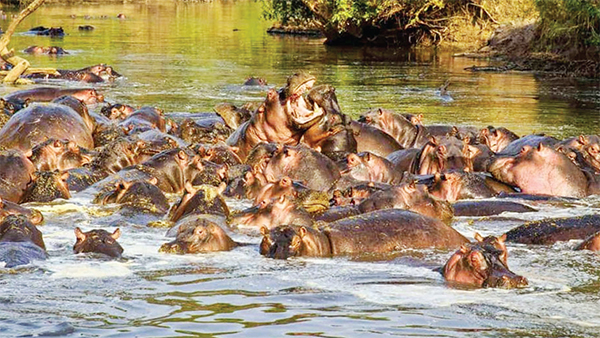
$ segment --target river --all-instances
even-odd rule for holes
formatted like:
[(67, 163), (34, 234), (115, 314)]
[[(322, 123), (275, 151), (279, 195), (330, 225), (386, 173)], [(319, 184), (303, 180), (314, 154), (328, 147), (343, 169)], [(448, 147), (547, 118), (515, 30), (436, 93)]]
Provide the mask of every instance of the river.
[[(271, 260), (258, 255), (258, 237), (234, 234), (234, 240), (253, 244), (222, 253), (180, 256), (157, 253), (160, 245), (167, 241), (162, 230), (144, 226), (151, 218), (122, 215), (111, 206), (103, 207), (91, 204), (91, 196), (83, 192), (69, 200), (30, 205), (42, 211), (47, 221), (41, 226), (50, 259), (17, 270), (0, 269), (0, 336), (132, 337), (284, 337), (596, 337), (600, 331), (600, 273), (598, 255), (589, 252), (571, 251), (576, 241), (541, 247), (509, 245), (509, 264), (513, 271), (528, 278), (531, 286), (517, 290), (486, 289), (464, 290), (448, 288), (434, 268), (444, 263), (451, 253), (431, 250), (407, 251), (388, 261), (348, 258)], [(473, 73), (463, 69), (473, 65), (489, 65), (488, 61), (452, 57), (453, 50), (412, 49), (408, 50), (326, 47), (320, 39), (271, 36), (265, 32), (271, 23), (261, 19), (261, 2), (245, 1), (184, 2), (150, 0), (143, 4), (45, 5), (24, 21), (9, 45), (19, 53), (29, 45), (59, 45), (72, 54), (58, 57), (26, 56), (34, 66), (74, 69), (100, 63), (110, 64), (125, 77), (113, 83), (97, 86), (109, 102), (157, 106), (169, 114), (211, 111), (215, 104), (226, 101), (239, 104), (264, 98), (265, 89), (247, 90), (241, 85), (247, 76), (263, 76), (271, 86), (282, 87), (287, 76), (302, 68), (317, 76), (318, 82), (334, 85), (343, 111), (355, 117), (373, 107), (423, 114), (425, 123), (507, 127), (519, 134), (544, 133), (560, 138), (600, 132), (600, 82), (596, 80), (568, 79), (522, 72), (498, 73)], [(523, 214), (506, 214), (504, 218), (457, 218), (452, 226), (471, 239), (475, 230), (484, 235), (502, 233), (526, 220), (594, 213), (600, 211), (600, 197), (590, 197), (580, 200), (551, 204), (529, 203), (540, 211)], [(72, 255), (74, 225), (84, 229), (121, 227), (125, 259), (114, 261)], [(61, 40), (22, 34), (27, 29), (38, 25), (63, 27), (68, 34)], [(448, 96), (441, 96), (438, 88), (449, 79)], [(228, 201), (233, 209), (247, 206), (248, 202)], [(78, 25), (94, 25), (95, 31), (78, 31)], [(3, 86), (0, 95), (24, 88)], [(5, 31), (9, 21), (1, 21), (0, 25)], [(115, 18), (120, 13), (127, 15), (125, 20)]]

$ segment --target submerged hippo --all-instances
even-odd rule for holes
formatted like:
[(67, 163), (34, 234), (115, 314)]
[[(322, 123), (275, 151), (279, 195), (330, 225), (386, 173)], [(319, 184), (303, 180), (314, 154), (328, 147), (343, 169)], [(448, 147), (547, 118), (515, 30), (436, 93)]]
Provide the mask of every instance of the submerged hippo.
[(278, 227), (270, 231), (264, 226), (261, 230), (263, 237), (260, 247), (261, 254), (272, 258), (283, 259), (296, 256), (329, 257), (339, 255), (384, 254), (404, 249), (421, 249), (425, 248), (452, 249), (468, 242), (466, 238), (452, 228), (437, 220), (408, 211), (396, 209), (386, 209), (347, 218), (336, 221), (318, 229), (303, 226), (289, 225)]
[(74, 231), (76, 238), (76, 242), (73, 247), (73, 251), (75, 254), (84, 253), (97, 253), (106, 255), (110, 257), (117, 258), (121, 257), (124, 250), (116, 240), (120, 237), (121, 232), (118, 227), (112, 234), (102, 229), (96, 229), (85, 232), (82, 232), (80, 228), (76, 227)]
[(483, 240), (473, 244), (463, 244), (450, 258), (442, 268), (442, 274), (447, 282), (452, 286), (472, 288), (491, 287), (511, 288), (524, 287), (528, 285), (527, 279), (510, 271), (502, 257), (503, 251), (498, 249), (488, 241)]
[(21, 110), (14, 115), (0, 131), (0, 145), (9, 148), (27, 151), (36, 145), (52, 138), (59, 140), (66, 140), (74, 142), (78, 146), (88, 149), (93, 149), (94, 147), (92, 132), (80, 115), (71, 108), (61, 104), (47, 103), (49, 104), (41, 104), (35, 103)]
[(31, 89), (23, 90), (14, 92), (4, 97), (5, 100), (11, 102), (49, 102), (64, 95), (72, 96), (80, 100), (86, 104), (92, 104), (99, 103), (104, 101), (104, 96), (92, 88), (67, 88), (45, 87), (39, 87)]
[(47, 257), (46, 249), (42, 234), (24, 215), (8, 215), (0, 224), (0, 262), (4, 262), (6, 268), (11, 268), (20, 265), (28, 264), (35, 260), (45, 260)]
[(208, 219), (197, 215), (191, 215), (179, 221), (177, 234), (175, 240), (164, 244), (160, 248), (158, 252), (182, 254), (187, 254), (202, 253), (220, 251), (228, 251), (240, 245), (231, 239), (220, 226)]
[(543, 219), (543, 220), (528, 222), (511, 230), (506, 233), (506, 241), (510, 242), (526, 244), (532, 244), (551, 245), (558, 241), (566, 241), (574, 239), (584, 239), (600, 231), (600, 215), (588, 215), (572, 217)]
[(28, 185), (21, 198), (20, 203), (33, 202), (49, 202), (59, 198), (68, 199), (71, 197), (67, 182), (68, 176), (69, 176), (68, 172), (61, 172), (57, 170), (53, 171), (39, 171), (34, 173), (32, 177), (33, 181)]
[(0, 196), (0, 222), (10, 215), (22, 215), (26, 217), (32, 224), (37, 225), (41, 224), (44, 220), (43, 216), (40, 211), (35, 209), (31, 209), (27, 208), (15, 203), (4, 199)]

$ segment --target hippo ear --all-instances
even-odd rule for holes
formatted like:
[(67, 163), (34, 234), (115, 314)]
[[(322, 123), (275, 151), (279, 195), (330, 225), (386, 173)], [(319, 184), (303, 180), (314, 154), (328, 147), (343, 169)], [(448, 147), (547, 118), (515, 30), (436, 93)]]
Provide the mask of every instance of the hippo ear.
[(372, 157), (371, 155), (373, 155), (369, 152), (366, 152), (364, 156), (364, 157), (367, 162), (371, 161)]
[(66, 171), (60, 174), (60, 179), (63, 181), (67, 181), (67, 180), (69, 176), (69, 172)]
[(537, 150), (537, 151), (541, 151), (544, 150), (544, 146), (545, 147), (541, 141), (538, 145)]
[(589, 139), (587, 138), (588, 137), (582, 134), (578, 137), (578, 141), (581, 145), (585, 145), (589, 143)]
[(460, 252), (464, 254), (468, 253), (470, 250), (467, 246), (463, 245), (461, 245), (461, 247), (459, 249)]
[(384, 112), (382, 108), (379, 108), (377, 113), (378, 113), (379, 116), (383, 116), (384, 114)]
[(152, 176), (153, 177), (148, 178), (146, 181), (151, 184), (153, 185), (157, 185), (158, 183), (158, 179), (156, 177)]
[(189, 157), (188, 156), (185, 152), (186, 151), (180, 150), (177, 154), (177, 158), (182, 161), (187, 161)]
[(265, 237), (269, 237), (270, 233), (268, 228), (266, 226), (262, 226), (260, 229), (260, 231), (264, 238)]
[(259, 209), (262, 209), (268, 206), (269, 202), (267, 199), (262, 199), (264, 200), (261, 200), (258, 204)]
[(75, 236), (76, 234), (77, 241), (85, 241), (86, 237), (86, 236), (81, 230), (79, 227), (76, 227), (74, 230)]
[(505, 233), (501, 236), (497, 238), (499, 239), (497, 239), (499, 243), (504, 243), (506, 241), (507, 237), (506, 233)]
[(33, 155), (32, 150), (33, 149), (29, 149), (23, 153), (25, 157), (29, 158)]
[(288, 176), (284, 176), (286, 177), (281, 178), (280, 182), (279, 182), (281, 186), (286, 187), (288, 187), (292, 185), (292, 180)]
[(4, 201), (2, 197), (0, 195), (0, 208), (3, 208), (4, 206)]
[(474, 239), (481, 243), (482, 241), (483, 243), (484, 238), (477, 232), (475, 232), (474, 237)]
[(299, 232), (299, 236), (300, 238), (304, 238), (307, 232), (307, 230), (303, 225), (301, 228), (300, 226)]
[(121, 236), (121, 232), (120, 228), (117, 228), (111, 235), (111, 237), (115, 240), (116, 240)]
[(62, 148), (63, 146), (62, 141), (57, 139), (55, 139), (53, 143), (53, 146), (56, 148)]
[(435, 146), (437, 146), (439, 144), (438, 140), (435, 136), (431, 136), (429, 140), (429, 142), (433, 144)]
[(356, 154), (352, 153), (347, 156), (347, 158), (348, 164), (353, 165), (358, 165), (360, 162), (360, 157)]

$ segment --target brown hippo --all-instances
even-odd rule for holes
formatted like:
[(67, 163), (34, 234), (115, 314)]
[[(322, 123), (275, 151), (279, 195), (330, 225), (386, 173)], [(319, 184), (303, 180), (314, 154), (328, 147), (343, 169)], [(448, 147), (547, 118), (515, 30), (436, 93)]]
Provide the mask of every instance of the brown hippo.
[(97, 196), (94, 202), (102, 204), (115, 203), (120, 204), (129, 211), (155, 214), (158, 215), (165, 215), (169, 209), (169, 204), (167, 199), (161, 190), (155, 186), (157, 181), (154, 177), (147, 181), (135, 181), (131, 182), (125, 181), (120, 181), (116, 184), (113, 191), (104, 191)]
[(404, 148), (420, 148), (428, 142), (429, 134), (423, 126), (415, 124), (406, 116), (386, 109), (379, 108), (377, 109), (371, 110), (362, 115), (358, 122), (363, 122), (378, 128), (390, 135)]
[(239, 108), (229, 103), (220, 103), (222, 104), (217, 104), (214, 108), (215, 113), (220, 116), (228, 127), (234, 130), (238, 129), (242, 124), (250, 119), (252, 114), (258, 107), (254, 107), (254, 103), (245, 104), (245, 105)]
[(463, 244), (450, 258), (442, 268), (442, 274), (447, 282), (452, 286), (464, 288), (484, 288), (488, 287), (515, 288), (525, 287), (529, 284), (526, 278), (515, 274), (510, 270), (502, 258), (503, 251), (496, 248), (487, 242), (483, 241), (475, 244)]
[(492, 151), (496, 153), (501, 152), (505, 148), (512, 142), (520, 138), (516, 134), (509, 130), (503, 127), (496, 128), (489, 126), (480, 131), (478, 137), (480, 142), (487, 145)]
[(584, 173), (563, 154), (540, 143), (535, 149), (525, 145), (516, 157), (499, 157), (493, 160), (489, 167), (489, 172), (497, 179), (505, 183), (518, 187), (523, 193), (570, 197), (583, 197), (587, 196), (588, 181)]
[(454, 216), (464, 216), (477, 217), (498, 215), (504, 212), (524, 213), (529, 212), (535, 212), (538, 210), (523, 204), (511, 201), (499, 200), (485, 200), (483, 201), (460, 201), (452, 204), (454, 212)]
[(354, 137), (357, 144), (357, 152), (362, 152), (367, 151), (383, 157), (385, 157), (393, 152), (404, 149), (392, 136), (377, 128), (360, 122), (353, 121), (349, 124), (354, 133)]
[(49, 102), (59, 97), (67, 95), (72, 96), (80, 100), (86, 104), (93, 104), (105, 101), (103, 95), (98, 93), (94, 88), (66, 88), (44, 87), (38, 87), (36, 88), (14, 92), (4, 97), (5, 101), (23, 102), (27, 101), (32, 102)]
[(437, 199), (429, 194), (425, 186), (411, 182), (394, 186), (389, 189), (372, 193), (369, 197), (362, 201), (358, 206), (359, 210), (364, 213), (377, 210), (393, 208), (409, 210), (423, 215), (441, 220), (446, 223), (450, 223), (454, 214), (452, 207), (449, 202)]
[(228, 251), (240, 245), (231, 239), (220, 226), (206, 218), (195, 215), (191, 215), (180, 220), (176, 226), (178, 227), (177, 235), (175, 240), (164, 244), (160, 247), (159, 252), (167, 253), (186, 254), (202, 253), (220, 251)]
[(124, 250), (116, 240), (121, 236), (121, 232), (118, 227), (112, 234), (102, 229), (94, 229), (83, 233), (80, 228), (76, 227), (74, 231), (76, 238), (76, 242), (73, 247), (73, 251), (75, 254), (84, 253), (97, 253), (106, 255), (115, 258), (120, 258)]
[(341, 255), (384, 254), (405, 249), (422, 249), (426, 248), (451, 249), (469, 242), (466, 238), (452, 228), (437, 220), (408, 211), (396, 209), (387, 209), (341, 219), (318, 229), (304, 226), (286, 225), (276, 228), (269, 231), (265, 226), (261, 230), (263, 237), (260, 247), (261, 254), (272, 258), (283, 259), (295, 256), (327, 257)]
[(23, 52), (29, 54), (39, 54), (58, 55), (69, 54), (69, 52), (68, 52), (61, 47), (55, 46), (50, 46), (46, 47), (40, 46), (30, 46), (23, 51)]
[(262, 226), (271, 229), (284, 224), (293, 224), (311, 226), (314, 222), (310, 214), (304, 209), (298, 206), (292, 198), (282, 195), (279, 199), (263, 200), (254, 206), (232, 214), (229, 220), (230, 227), (260, 229)]
[(19, 203), (36, 202), (49, 202), (58, 198), (69, 199), (71, 196), (67, 182), (68, 176), (69, 176), (68, 172), (61, 172), (57, 170), (53, 171), (39, 171), (34, 173), (32, 177), (33, 181), (28, 185), (21, 198)]
[(538, 147), (541, 143), (544, 146), (553, 148), (553, 147), (560, 142), (555, 138), (543, 135), (527, 135), (517, 139), (511, 142), (503, 149), (497, 153), (500, 156), (515, 156), (519, 154), (524, 147), (534, 148)]
[(38, 144), (32, 148), (29, 158), (34, 165), (37, 171), (55, 171), (53, 170), (65, 171), (69, 169), (80, 167), (92, 161), (92, 157), (83, 150), (74, 142), (66, 140), (49, 139), (46, 141)]
[(397, 184), (401, 182), (403, 177), (403, 173), (396, 171), (395, 166), (388, 160), (380, 156), (367, 152), (363, 152), (356, 154), (349, 154), (346, 159), (346, 169), (342, 171), (342, 175), (348, 175), (357, 180), (372, 182), (376, 182), (392, 184)]
[(118, 124), (126, 130), (128, 130), (128, 134), (133, 134), (151, 129), (157, 129), (162, 132), (166, 132), (166, 121), (163, 115), (163, 111), (157, 108), (149, 106), (145, 106), (138, 109), (129, 115), (122, 121)]
[(62, 96), (50, 101), (54, 103), (65, 105), (71, 108), (75, 111), (80, 115), (91, 132), (95, 131), (95, 120), (90, 114), (86, 104), (80, 100), (73, 96)]
[(600, 230), (592, 235), (586, 238), (582, 243), (575, 247), (575, 250), (583, 250), (600, 251)]
[(6, 148), (18, 149), (23, 151), (27, 151), (37, 144), (45, 141), (51, 138), (61, 140), (65, 139), (73, 142), (82, 148), (93, 149), (94, 147), (92, 135), (90, 130), (79, 114), (69, 107), (64, 105), (51, 103), (45, 104), (35, 103), (21, 110), (14, 115), (0, 131), (0, 145)]
[(29, 160), (27, 156), (20, 151), (16, 150), (0, 151), (0, 196), (5, 200), (17, 203), (20, 201), (27, 186), (32, 180), (35, 169), (33, 163)]
[(437, 198), (453, 202), (463, 199), (489, 198), (496, 196), (501, 192), (510, 193), (516, 192), (512, 187), (498, 181), (486, 174), (469, 172), (458, 170), (450, 170), (442, 174), (436, 173), (434, 177), (434, 181), (428, 188), (429, 192)]
[(101, 114), (112, 120), (116, 119), (120, 120), (124, 120), (128, 116), (132, 114), (135, 110), (135, 108), (131, 106), (117, 103), (118, 104), (113, 104), (105, 106), (101, 108)]
[(339, 170), (334, 162), (324, 155), (314, 150), (303, 145), (296, 146), (285, 146), (280, 148), (267, 163), (264, 173), (269, 181), (275, 181), (287, 176), (293, 180), (302, 182), (309, 188), (314, 190), (325, 191), (331, 188), (335, 181), (340, 178)]
[(439, 137), (431, 137), (429, 141), (423, 146), (414, 163), (411, 172), (417, 174), (423, 175), (430, 174), (441, 173), (448, 170), (455, 169), (469, 171), (473, 171), (473, 159), (481, 152), (478, 148), (470, 144), (470, 138), (461, 139), (454, 135), (447, 135)]
[(26, 217), (32, 224), (37, 225), (41, 224), (43, 221), (43, 215), (38, 210), (34, 209), (30, 209), (22, 206), (13, 202), (5, 200), (0, 197), (0, 222), (2, 222), (7, 216), (12, 215), (22, 215)]
[(559, 218), (552, 218), (535, 221), (527, 222), (522, 225), (512, 229), (506, 233), (506, 241), (510, 242), (526, 244), (551, 245), (558, 241), (566, 241), (574, 239), (584, 239), (600, 231), (600, 215), (593, 215)]
[(184, 217), (191, 214), (212, 214), (227, 217), (229, 216), (229, 210), (225, 201), (221, 195), (222, 190), (209, 185), (193, 186), (189, 181), (185, 185), (185, 190), (183, 195), (179, 201), (174, 204), (169, 213), (169, 220), (175, 222)]
[(4, 262), (4, 267), (11, 268), (21, 265), (29, 264), (34, 260), (45, 260), (47, 257), (46, 249), (42, 234), (24, 215), (8, 215), (0, 224), (0, 262)]

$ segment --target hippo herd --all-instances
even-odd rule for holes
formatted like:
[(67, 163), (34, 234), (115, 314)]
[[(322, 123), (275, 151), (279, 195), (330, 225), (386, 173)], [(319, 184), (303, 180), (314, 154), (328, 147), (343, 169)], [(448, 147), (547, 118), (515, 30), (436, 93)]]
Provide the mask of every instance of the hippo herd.
[[(525, 287), (529, 282), (509, 269), (506, 242), (545, 245), (572, 239), (584, 240), (576, 249), (600, 250), (600, 214), (528, 222), (501, 235), (484, 237), (476, 233), (472, 243), (451, 226), (454, 216), (494, 216), (504, 212), (537, 212), (523, 200), (551, 201), (579, 198), (600, 193), (600, 136), (587, 134), (561, 141), (541, 134), (519, 137), (505, 128), (482, 128), (423, 125), (421, 115), (401, 114), (385, 109), (368, 110), (357, 121), (342, 112), (332, 85), (316, 85), (316, 77), (300, 71), (288, 77), (286, 85), (278, 90), (266, 87), (266, 80), (249, 78), (245, 85), (263, 86), (267, 91), (264, 101), (238, 107), (226, 103), (217, 105), (214, 113), (179, 119), (171, 118), (158, 108), (105, 103), (103, 95), (90, 88), (39, 87), (14, 92), (1, 99), (0, 162), (0, 259), (8, 268), (47, 258), (42, 233), (37, 228), (44, 220), (40, 212), (20, 204), (28, 202), (49, 202), (57, 198), (68, 199), (74, 194), (90, 194), (95, 205), (117, 204), (122, 214), (147, 214), (157, 218), (147, 226), (167, 228), (170, 241), (156, 247), (162, 253), (189, 254), (230, 250), (249, 243), (238, 243), (229, 236), (233, 232), (262, 237), (257, 251), (269, 258), (355, 256), (388, 257), (392, 253), (408, 249), (435, 249), (455, 252), (439, 270), (451, 287)], [(74, 253), (95, 253), (118, 258), (124, 251), (117, 241), (123, 230), (75, 229)], [(98, 77), (120, 77), (109, 65), (98, 65), (64, 74), (92, 74)], [(250, 200), (253, 205), (241, 211), (230, 211), (226, 199)], [(81, 76), (71, 76), (69, 80), (81, 80)]]

